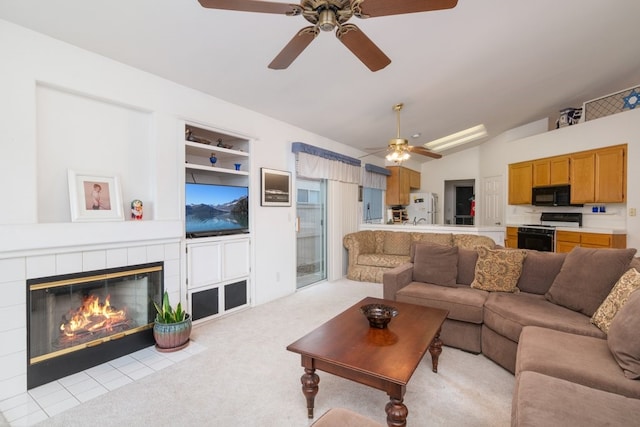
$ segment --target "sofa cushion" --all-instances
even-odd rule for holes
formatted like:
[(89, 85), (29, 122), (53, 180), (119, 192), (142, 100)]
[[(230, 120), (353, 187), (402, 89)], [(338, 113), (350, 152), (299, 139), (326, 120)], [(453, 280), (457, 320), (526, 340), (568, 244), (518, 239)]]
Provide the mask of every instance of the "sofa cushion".
[(362, 266), (383, 267), (390, 268), (398, 266), (404, 263), (409, 262), (410, 258), (406, 255), (395, 255), (373, 254), (363, 254), (358, 256), (357, 263), (358, 265)]
[(471, 285), (472, 288), (490, 291), (515, 292), (519, 289), (516, 286), (521, 273), (523, 261), (527, 253), (523, 250), (505, 249), (497, 249), (493, 250), (485, 247), (479, 247), (474, 279)]
[(526, 250), (527, 255), (524, 260), (520, 277), (518, 281), (517, 286), (521, 291), (543, 295), (548, 291), (557, 275), (560, 271), (566, 257), (566, 253), (547, 252), (532, 250)]
[(527, 427), (540, 426), (627, 426), (636, 425), (640, 416), (640, 400), (627, 398), (618, 394), (603, 391), (560, 379), (534, 372), (527, 371), (519, 373), (516, 379), (512, 403), (511, 422), (513, 426)]
[(525, 371), (531, 371), (577, 383), (585, 386), (634, 398), (640, 398), (640, 381), (632, 381), (625, 377), (620, 367), (609, 351), (606, 339), (597, 338), (557, 331), (551, 329), (528, 326), (523, 329), (518, 346), (516, 364), (516, 375)]
[(640, 292), (634, 291), (627, 301), (614, 318), (609, 329), (608, 340), (608, 345), (611, 352), (618, 363), (623, 370), (626, 377), (631, 379), (640, 380)]
[(478, 250), (468, 249), (458, 247), (458, 260), (457, 269), (458, 273), (457, 280), (457, 284), (471, 285), (475, 276), (475, 269), (478, 257)]
[(458, 251), (458, 247), (450, 247), (436, 244), (424, 243), (416, 243), (414, 248), (415, 252), (413, 276), (413, 280), (419, 282), (431, 283), (446, 286), (455, 286), (457, 277)]
[(591, 317), (609, 293), (615, 283), (628, 268), (630, 262), (637, 249), (600, 249), (575, 247), (567, 255), (561, 269), (549, 290), (545, 295), (548, 300), (554, 303), (582, 313)]
[(387, 232), (384, 239), (383, 250), (383, 254), (400, 255), (404, 255), (409, 256), (411, 247), (411, 237), (410, 233), (402, 232)]
[(418, 282), (411, 282), (410, 284), (400, 289), (396, 294), (397, 301), (444, 309), (449, 311), (447, 318), (472, 323), (481, 324), (483, 320), (483, 306), (488, 294), (487, 292), (481, 290), (473, 289), (468, 286), (443, 287), (438, 285)]
[(611, 322), (621, 308), (627, 301), (631, 293), (640, 287), (640, 274), (635, 268), (631, 268), (622, 276), (614, 286), (609, 294), (591, 318), (591, 322), (600, 328), (603, 332), (607, 333), (609, 329)]
[(453, 234), (453, 245), (463, 248), (468, 249), (476, 249), (480, 247), (485, 247), (491, 249), (495, 248), (496, 244), (494, 240), (488, 236), (469, 234)]
[(486, 300), (484, 310), (484, 324), (499, 334), (517, 343), (523, 327), (531, 325), (550, 328), (576, 334), (605, 338), (605, 334), (590, 322), (590, 318), (582, 314), (551, 303), (545, 299), (543, 295), (538, 295), (521, 292), (516, 294), (508, 293), (491, 293)]
[(412, 263), (414, 259), (414, 250), (415, 244), (420, 243), (428, 243), (437, 244), (445, 246), (453, 246), (453, 233), (427, 233), (411, 232), (412, 243), (411, 252), (410, 254)]

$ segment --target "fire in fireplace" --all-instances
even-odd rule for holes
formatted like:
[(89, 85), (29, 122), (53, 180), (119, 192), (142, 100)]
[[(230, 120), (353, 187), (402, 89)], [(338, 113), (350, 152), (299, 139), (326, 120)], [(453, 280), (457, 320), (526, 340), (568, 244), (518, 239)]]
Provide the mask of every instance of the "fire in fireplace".
[(67, 275), (27, 280), (28, 296), (27, 324), (28, 328), (28, 358), (27, 381), (29, 389), (135, 351), (153, 344), (152, 328), (155, 315), (153, 301), (159, 302), (164, 289), (163, 282), (163, 262)]

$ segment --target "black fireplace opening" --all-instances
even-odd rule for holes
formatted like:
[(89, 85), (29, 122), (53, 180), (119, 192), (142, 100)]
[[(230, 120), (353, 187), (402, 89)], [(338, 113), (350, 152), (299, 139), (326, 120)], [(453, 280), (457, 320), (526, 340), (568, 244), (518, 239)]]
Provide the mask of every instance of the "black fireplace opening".
[(154, 344), (152, 329), (155, 316), (154, 302), (160, 302), (164, 291), (163, 262), (159, 262), (27, 280), (27, 388), (29, 389), (84, 370), (147, 347)]

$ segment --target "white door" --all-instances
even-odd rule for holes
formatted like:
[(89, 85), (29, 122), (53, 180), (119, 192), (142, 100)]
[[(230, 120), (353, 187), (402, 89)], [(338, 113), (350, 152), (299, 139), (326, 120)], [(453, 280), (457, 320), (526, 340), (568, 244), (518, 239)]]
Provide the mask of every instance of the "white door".
[(500, 226), (504, 225), (504, 177), (500, 175), (483, 178), (482, 191), (482, 202), (481, 206), (476, 206), (476, 215), (480, 214), (481, 221), (480, 225), (493, 226)]

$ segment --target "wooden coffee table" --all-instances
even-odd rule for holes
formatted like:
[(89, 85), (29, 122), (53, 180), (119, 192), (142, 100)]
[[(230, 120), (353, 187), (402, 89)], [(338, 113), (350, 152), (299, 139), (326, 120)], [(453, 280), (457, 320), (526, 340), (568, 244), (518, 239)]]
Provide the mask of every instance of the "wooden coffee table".
[[(406, 426), (408, 410), (403, 401), (408, 381), (428, 350), (432, 354), (432, 372), (437, 372), (438, 358), (442, 350), (442, 343), (439, 337), (441, 327), (448, 314), (447, 310), (438, 309), (368, 297), (362, 300), (308, 334), (288, 346), (287, 350), (300, 354), (304, 373), (301, 378), (303, 394), (306, 398), (309, 418), (313, 418), (314, 400), (319, 388), (319, 376), (314, 372), (318, 369), (386, 392), (390, 398), (385, 408), (388, 426)], [(397, 307), (399, 314), (390, 323), (386, 329), (371, 328), (365, 316), (358, 309), (364, 304), (381, 303)]]

